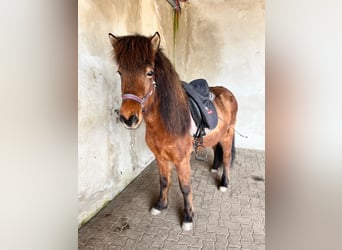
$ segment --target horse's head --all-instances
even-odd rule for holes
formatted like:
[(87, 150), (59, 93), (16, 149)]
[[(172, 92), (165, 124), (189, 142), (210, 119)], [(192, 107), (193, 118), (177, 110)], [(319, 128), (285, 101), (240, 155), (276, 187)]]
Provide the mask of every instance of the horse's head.
[(149, 102), (154, 92), (155, 83), (154, 80), (154, 64), (155, 54), (159, 48), (160, 38), (158, 31), (152, 37), (134, 36), (129, 36), (117, 37), (110, 33), (109, 36), (110, 41), (114, 49), (115, 58), (118, 65), (118, 74), (120, 75), (121, 79), (122, 103), (119, 112), (120, 120), (127, 129), (134, 129), (138, 128), (142, 121), (143, 117), (144, 108)]

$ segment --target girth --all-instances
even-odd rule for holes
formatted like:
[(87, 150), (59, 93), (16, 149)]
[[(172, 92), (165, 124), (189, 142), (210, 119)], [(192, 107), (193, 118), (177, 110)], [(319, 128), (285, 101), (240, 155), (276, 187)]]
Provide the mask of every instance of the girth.
[(209, 87), (207, 82), (203, 79), (197, 79), (187, 84), (186, 82), (182, 82), (184, 88), (189, 98), (189, 106), (191, 114), (197, 128), (195, 134), (193, 134), (194, 140), (194, 148), (196, 152), (196, 159), (202, 160), (206, 160), (207, 156), (204, 158), (198, 156), (197, 151), (198, 147), (203, 147), (203, 138), (206, 134), (205, 128), (210, 130), (214, 129), (217, 125), (218, 120), (217, 115), (216, 109), (214, 105), (213, 100), (215, 98), (214, 94), (209, 91)]

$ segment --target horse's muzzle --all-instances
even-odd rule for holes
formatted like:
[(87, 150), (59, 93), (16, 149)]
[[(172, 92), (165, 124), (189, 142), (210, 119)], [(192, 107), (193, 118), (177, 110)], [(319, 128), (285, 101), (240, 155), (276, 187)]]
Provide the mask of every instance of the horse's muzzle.
[(139, 120), (138, 116), (136, 114), (132, 114), (134, 115), (131, 115), (128, 119), (122, 115), (120, 115), (120, 120), (124, 125), (127, 128), (132, 129), (137, 128), (137, 127)]

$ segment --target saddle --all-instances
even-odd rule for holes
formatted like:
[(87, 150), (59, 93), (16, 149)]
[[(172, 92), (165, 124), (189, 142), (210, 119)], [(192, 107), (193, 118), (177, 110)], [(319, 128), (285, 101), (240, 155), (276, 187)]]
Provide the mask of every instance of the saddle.
[(195, 139), (201, 139), (202, 142), (202, 137), (206, 135), (205, 129), (213, 130), (217, 126), (218, 120), (216, 109), (214, 105), (213, 101), (215, 97), (214, 94), (209, 91), (209, 87), (207, 81), (204, 79), (197, 79), (192, 81), (188, 85), (186, 82), (182, 82), (183, 87), (185, 90), (189, 98), (189, 105), (192, 117), (196, 125), (197, 129), (196, 133), (193, 135)]

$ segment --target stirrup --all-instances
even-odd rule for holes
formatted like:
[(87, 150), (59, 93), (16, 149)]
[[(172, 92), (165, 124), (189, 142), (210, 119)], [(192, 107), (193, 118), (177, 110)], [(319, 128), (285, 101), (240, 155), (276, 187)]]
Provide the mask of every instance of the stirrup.
[[(208, 159), (208, 154), (206, 149), (203, 144), (203, 136), (205, 135), (205, 131), (203, 126), (201, 124), (197, 129), (196, 133), (193, 136), (194, 140), (193, 145), (195, 153), (195, 159), (201, 161), (207, 161)], [(199, 148), (202, 148), (202, 150), (198, 151)]]
[[(200, 145), (196, 145), (195, 148), (195, 159), (201, 161), (208, 161), (208, 153), (205, 147), (201, 144)], [(203, 148), (202, 150), (198, 151), (198, 148)], [(203, 152), (205, 153), (202, 153)]]

